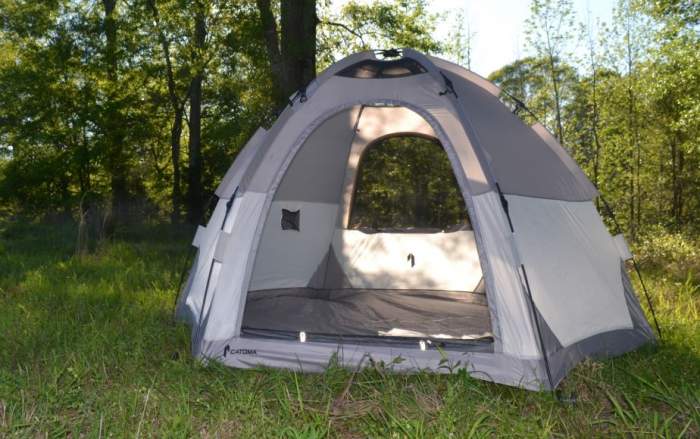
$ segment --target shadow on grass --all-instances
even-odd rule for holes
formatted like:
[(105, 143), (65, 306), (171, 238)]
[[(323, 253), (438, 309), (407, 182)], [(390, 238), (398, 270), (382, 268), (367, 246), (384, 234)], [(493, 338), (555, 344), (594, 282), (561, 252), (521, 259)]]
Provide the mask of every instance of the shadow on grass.
[(182, 230), (166, 226), (149, 227), (141, 226), (137, 231), (99, 246), (93, 254), (77, 257), (73, 255), (75, 230), (74, 224), (43, 225), (14, 223), (3, 227), (0, 233), (0, 264), (3, 268), (0, 278), (0, 302), (4, 302), (0, 325), (4, 330), (5, 349), (0, 349), (0, 356), (5, 364), (33, 361), (49, 352), (56, 355), (61, 355), (98, 349), (113, 352), (136, 351), (127, 347), (143, 344), (150, 334), (168, 332), (177, 284), (188, 246)]

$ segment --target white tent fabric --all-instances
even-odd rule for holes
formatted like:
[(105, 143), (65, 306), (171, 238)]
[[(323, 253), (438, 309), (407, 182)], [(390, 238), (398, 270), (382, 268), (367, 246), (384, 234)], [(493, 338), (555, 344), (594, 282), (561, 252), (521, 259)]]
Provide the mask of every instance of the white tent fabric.
[[(447, 61), (404, 49), (399, 60), (378, 60), (373, 52), (358, 53), (332, 65), (306, 88), (306, 100), (295, 98), (269, 130), (259, 129), (237, 157), (215, 193), (220, 198), (207, 225), (199, 228), (192, 244), (199, 250), (179, 299), (177, 314), (193, 326), (192, 349), (195, 356), (237, 367), (269, 366), (321, 371), (335, 354), (341, 363), (351, 368), (368, 358), (389, 363), (398, 356), (406, 360), (394, 366), (399, 370), (429, 369), (442, 372), (443, 357), (467, 369), (474, 377), (531, 389), (552, 389), (582, 358), (618, 355), (654, 339), (624, 271), (625, 248), (608, 233), (592, 202), (599, 193), (561, 145), (542, 125), (527, 126), (499, 100), (500, 89), (481, 77)], [(463, 197), (473, 230), (372, 232), (349, 229), (350, 210), (364, 152), (386, 136), (419, 135), (438, 141), (448, 156)]]
[(533, 297), (540, 313), (564, 347), (599, 333), (622, 329), (631, 329), (633, 325), (626, 304), (624, 294), (610, 294), (610, 291), (623, 291), (619, 267), (620, 259), (615, 245), (598, 214), (592, 202), (570, 202), (557, 200), (533, 199), (517, 196), (507, 196), (511, 214), (518, 231), (514, 234), (522, 262), (527, 268)]
[[(473, 231), (459, 231), (452, 233), (367, 233), (357, 230), (336, 230), (332, 245), (332, 250), (349, 279), (351, 285), (357, 288), (459, 291), (475, 291), (483, 275), (481, 269)], [(413, 263), (408, 263), (406, 257), (409, 253), (414, 255)]]

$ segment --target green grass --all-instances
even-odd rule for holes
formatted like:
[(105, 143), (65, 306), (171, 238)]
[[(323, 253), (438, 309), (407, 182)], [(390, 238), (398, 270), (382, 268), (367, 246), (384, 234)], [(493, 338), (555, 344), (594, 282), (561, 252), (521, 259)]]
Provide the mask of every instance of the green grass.
[(399, 376), (379, 367), (355, 373), (332, 365), (322, 374), (303, 374), (274, 370), (236, 370), (217, 365), (203, 366), (189, 356), (189, 329), (171, 322), (174, 291), (190, 239), (165, 227), (150, 227), (100, 246), (94, 254), (81, 258), (73, 257), (75, 227), (4, 223), (0, 225), (0, 437), (54, 436), (279, 437), (297, 438), (344, 437), (387, 437), (598, 436), (628, 436), (697, 437), (700, 433), (700, 278), (688, 274), (676, 277), (659, 273), (647, 279), (655, 300), (665, 338), (660, 348), (649, 347), (614, 360), (585, 363), (575, 369), (562, 385), (564, 395), (575, 395), (575, 403), (560, 403), (549, 393), (537, 393), (474, 380), (462, 372), (447, 376), (424, 373)]

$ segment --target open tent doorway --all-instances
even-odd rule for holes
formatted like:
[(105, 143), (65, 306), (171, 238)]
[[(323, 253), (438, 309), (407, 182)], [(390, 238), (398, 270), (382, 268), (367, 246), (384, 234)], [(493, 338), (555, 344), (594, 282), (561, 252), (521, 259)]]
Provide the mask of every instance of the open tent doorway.
[[(364, 107), (344, 111), (330, 118), (314, 130), (296, 154), (279, 185), (263, 231), (244, 310), (241, 332), (243, 336), (330, 341), (341, 339), (362, 343), (415, 343), (417, 339), (438, 341), (442, 344), (457, 343), (470, 350), (491, 350), (492, 337), (490, 317), (479, 256), (464, 199), (447, 154), (427, 123), (410, 109), (399, 107)], [(413, 127), (390, 127), (395, 120), (413, 120)], [(315, 160), (324, 160), (322, 170), (308, 165)], [(338, 135), (341, 129), (349, 136)]]
[(435, 232), (459, 229), (471, 229), (466, 207), (447, 155), (438, 140), (434, 138), (411, 135), (401, 135), (381, 138), (369, 145), (360, 162), (351, 205), (348, 228), (366, 231), (431, 231)]

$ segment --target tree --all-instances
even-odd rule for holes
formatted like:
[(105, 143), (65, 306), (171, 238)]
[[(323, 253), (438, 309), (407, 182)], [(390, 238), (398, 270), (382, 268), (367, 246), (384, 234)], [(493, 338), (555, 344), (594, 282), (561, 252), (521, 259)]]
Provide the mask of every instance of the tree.
[(700, 21), (700, 6), (697, 2), (682, 0), (661, 0), (652, 4), (642, 3), (633, 5), (637, 10), (656, 22), (654, 34), (655, 45), (650, 52), (651, 59), (645, 66), (644, 76), (651, 77), (647, 89), (651, 99), (651, 109), (656, 117), (654, 125), (658, 126), (659, 150), (664, 153), (660, 158), (664, 170), (658, 176), (670, 194), (668, 224), (674, 229), (679, 231), (697, 224), (695, 220), (700, 209), (700, 66), (697, 48), (700, 44), (700, 35), (697, 31), (697, 26)]
[(469, 16), (465, 14), (463, 10), (459, 10), (455, 17), (455, 22), (454, 26), (450, 32), (448, 37), (448, 41), (445, 45), (444, 51), (446, 55), (452, 58), (458, 64), (466, 67), (471, 70), (472, 53), (473, 43), (476, 33), (472, 31)]
[(303, 88), (316, 76), (316, 29), (318, 21), (316, 14), (316, 0), (280, 0), (280, 33), (277, 29), (277, 22), (273, 13), (270, 0), (255, 0), (260, 13), (260, 18), (272, 73), (276, 81), (275, 94), (276, 101), (284, 104), (292, 93)]
[(103, 28), (106, 39), (103, 56), (105, 73), (108, 81), (108, 96), (105, 102), (105, 108), (102, 126), (107, 154), (106, 163), (109, 169), (112, 200), (112, 218), (115, 224), (125, 221), (128, 214), (129, 195), (127, 185), (127, 167), (124, 140), (124, 124), (120, 102), (118, 95), (120, 91), (119, 77), (118, 44), (117, 0), (102, 0), (104, 11)]
[[(588, 75), (590, 79), (589, 95), (590, 103), (590, 133), (594, 144), (593, 153), (593, 159), (592, 180), (594, 185), (598, 188), (599, 182), (601, 145), (600, 141), (599, 130), (600, 119), (598, 91), (599, 55), (597, 52), (597, 46), (589, 9), (586, 23), (582, 27), (582, 35), (587, 43), (587, 54), (585, 58), (584, 64), (587, 64)], [(600, 201), (596, 200), (597, 204)]]
[(377, 49), (400, 48), (406, 47), (433, 54), (442, 53), (445, 45), (434, 38), (437, 23), (441, 16), (430, 12), (426, 0), (382, 0), (369, 3), (352, 0), (344, 5), (338, 13), (334, 13), (328, 9), (322, 9), (319, 27), (318, 56), (319, 65), (325, 67), (333, 63), (339, 58), (359, 51)]
[(201, 127), (202, 121), (202, 84), (204, 76), (203, 53), (207, 33), (206, 18), (207, 11), (202, 1), (196, 1), (195, 5), (193, 37), (194, 46), (192, 64), (194, 68), (194, 75), (191, 82), (189, 92), (190, 104), (188, 154), (189, 159), (188, 174), (188, 190), (187, 194), (188, 206), (188, 222), (195, 225), (203, 215), (204, 201), (202, 178)]
[(182, 197), (181, 180), (181, 139), (183, 128), (183, 119), (185, 111), (185, 104), (189, 96), (189, 90), (180, 88), (176, 79), (176, 74), (181, 77), (181, 72), (176, 72), (171, 55), (172, 37), (168, 35), (165, 24), (161, 20), (160, 12), (155, 0), (148, 0), (148, 5), (153, 16), (153, 24), (158, 36), (164, 62), (167, 81), (168, 98), (173, 114), (170, 132), (170, 141), (172, 173), (171, 209), (171, 222), (176, 223), (180, 222)]
[(569, 42), (572, 36), (571, 31), (574, 21), (573, 8), (570, 0), (533, 0), (531, 4), (531, 15), (526, 22), (527, 28), (527, 42), (536, 55), (546, 61), (546, 72), (550, 82), (553, 98), (555, 117), (555, 134), (560, 143), (565, 144), (562, 119), (562, 99), (560, 63), (567, 54)]

